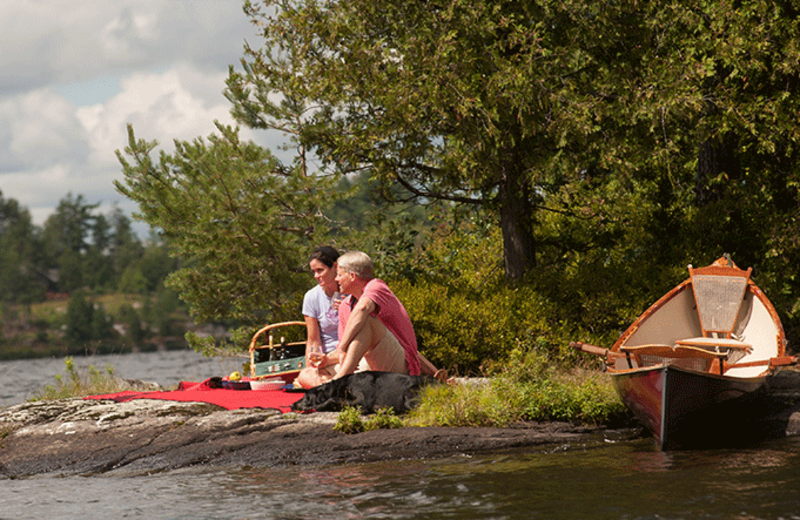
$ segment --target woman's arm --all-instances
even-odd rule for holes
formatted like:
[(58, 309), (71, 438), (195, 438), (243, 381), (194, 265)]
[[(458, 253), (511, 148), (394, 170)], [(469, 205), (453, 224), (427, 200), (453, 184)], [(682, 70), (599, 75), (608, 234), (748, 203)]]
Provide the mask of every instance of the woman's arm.
[(316, 347), (316, 352), (322, 352), (321, 334), (319, 322), (316, 318), (309, 316), (304, 316), (307, 330), (306, 351), (306, 358), (308, 358), (309, 353), (313, 351), (312, 347)]

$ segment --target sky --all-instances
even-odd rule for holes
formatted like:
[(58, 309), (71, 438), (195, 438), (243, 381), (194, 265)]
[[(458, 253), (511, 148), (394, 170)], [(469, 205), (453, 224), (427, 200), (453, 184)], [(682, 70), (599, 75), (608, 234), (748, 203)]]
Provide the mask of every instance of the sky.
[[(1, 0), (0, 5), (0, 191), (5, 199), (14, 199), (29, 210), (35, 224), (41, 225), (67, 195), (82, 195), (86, 203), (101, 204), (96, 211), (105, 215), (116, 206), (129, 215), (137, 206), (114, 189), (113, 181), (124, 179), (115, 152), (127, 145), (127, 124), (132, 124), (137, 138), (159, 141), (161, 149), (171, 152), (173, 139), (188, 140), (214, 133), (214, 120), (231, 125), (230, 104), (223, 95), (229, 64), (239, 69), (245, 40), (255, 47), (259, 42), (256, 31), (242, 11), (242, 0)], [(243, 130), (241, 135), (270, 147), (266, 137)]]

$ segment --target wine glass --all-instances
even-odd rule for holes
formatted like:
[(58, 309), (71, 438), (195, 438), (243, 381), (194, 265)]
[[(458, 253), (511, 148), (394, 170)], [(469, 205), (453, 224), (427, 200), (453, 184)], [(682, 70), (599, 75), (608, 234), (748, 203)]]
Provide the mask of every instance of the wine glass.
[(335, 291), (332, 297), (331, 302), (331, 308), (335, 311), (339, 312), (338, 311), (340, 305), (343, 300), (343, 296), (339, 291)]
[(307, 356), (309, 365), (313, 367), (319, 367), (323, 359), (324, 355), (321, 349), (321, 345), (317, 344), (318, 345), (311, 345)]

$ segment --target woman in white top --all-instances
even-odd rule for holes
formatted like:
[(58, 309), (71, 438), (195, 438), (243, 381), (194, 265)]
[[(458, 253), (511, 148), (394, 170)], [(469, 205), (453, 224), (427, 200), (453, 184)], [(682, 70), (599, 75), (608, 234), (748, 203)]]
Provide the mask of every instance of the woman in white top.
[(302, 310), (307, 328), (306, 354), (307, 360), (311, 352), (327, 353), (333, 351), (338, 343), (338, 304), (341, 298), (338, 292), (338, 285), (335, 280), (336, 274), (336, 264), (339, 254), (335, 249), (329, 246), (323, 246), (316, 249), (309, 258), (309, 266), (318, 284), (304, 295)]

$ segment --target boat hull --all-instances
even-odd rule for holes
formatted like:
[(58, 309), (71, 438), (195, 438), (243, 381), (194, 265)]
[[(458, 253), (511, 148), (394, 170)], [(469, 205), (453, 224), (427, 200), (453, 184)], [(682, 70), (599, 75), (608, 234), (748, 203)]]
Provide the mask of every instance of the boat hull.
[(759, 396), (766, 384), (766, 376), (744, 378), (723, 376), (705, 372), (697, 372), (665, 364), (609, 374), (614, 385), (623, 402), (643, 425), (652, 433), (660, 449), (671, 450), (701, 447), (705, 445), (716, 446), (737, 441), (734, 437), (737, 433), (745, 434), (747, 423), (753, 419), (747, 411), (758, 407), (751, 405), (751, 401)]

